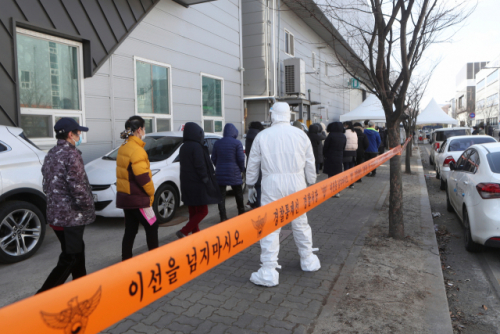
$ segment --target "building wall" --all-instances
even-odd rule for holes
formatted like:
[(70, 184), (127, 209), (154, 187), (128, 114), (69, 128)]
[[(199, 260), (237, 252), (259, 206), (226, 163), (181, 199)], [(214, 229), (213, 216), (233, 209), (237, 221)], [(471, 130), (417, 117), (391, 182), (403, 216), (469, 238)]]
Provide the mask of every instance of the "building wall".
[[(479, 71), (486, 66), (487, 62), (476, 62), (472, 63), (466, 63), (461, 69), (457, 75), (456, 80), (456, 94), (455, 92), (456, 106), (457, 118), (466, 124), (471, 122), (468, 115), (476, 110), (475, 107), (476, 98), (475, 96), (476, 76)], [(459, 103), (462, 97), (462, 105), (460, 108)], [(463, 117), (462, 112), (467, 115)]]
[(476, 82), (479, 83), (484, 80), (485, 84), (483, 88), (477, 88), (476, 95), (476, 117), (472, 124), (478, 124), (482, 123), (492, 125), (498, 129), (499, 109), (500, 82), (498, 79), (493, 82), (488, 82), (488, 77), (498, 71), (498, 65), (494, 65), (500, 58), (500, 56), (488, 64), (488, 66), (493, 68), (483, 69), (477, 73)]
[[(265, 96), (274, 95), (275, 79), (278, 86), (276, 97), (284, 98), (284, 79), (283, 60), (293, 56), (285, 53), (285, 29), (294, 35), (294, 57), (304, 59), (306, 68), (306, 89), (311, 91), (310, 100), (321, 104), (311, 106), (311, 117), (313, 121), (331, 122), (338, 119), (341, 114), (348, 112), (359, 105), (362, 101), (355, 92), (353, 95), (347, 87), (349, 78), (341, 66), (333, 51), (319, 35), (282, 2), (280, 10), (281, 22), (278, 32), (278, 11), (267, 10), (263, 2), (251, 0), (243, 0), (243, 23), (242, 32), (243, 36), (244, 76), (244, 88), (245, 96)], [(267, 121), (269, 117), (267, 104), (254, 101), (247, 101), (248, 122), (259, 117), (264, 117), (258, 121)], [(274, 62), (278, 57), (281, 65), (278, 71)], [(360, 103), (351, 103), (351, 95), (354, 99)], [(315, 65), (313, 68), (313, 51), (315, 55)], [(280, 54), (273, 55), (278, 47)], [(266, 87), (266, 72), (269, 81)], [(305, 118), (306, 112), (306, 106), (303, 110)], [(271, 45), (266, 49), (266, 42)], [(310, 99), (306, 94), (305, 99)], [(271, 23), (266, 26), (267, 21)], [(298, 112), (298, 107), (294, 111)]]
[(124, 128), (125, 121), (135, 113), (134, 57), (138, 57), (170, 65), (171, 69), (173, 130), (177, 130), (182, 124), (191, 121), (202, 125), (201, 90), (201, 72), (224, 78), (223, 114), (225, 123), (230, 122), (234, 124), (242, 135), (243, 128), (242, 89), (242, 77), (240, 71), (240, 37), (239, 0), (219, 0), (185, 8), (171, 1), (161, 1), (144, 19), (118, 48), (111, 57), (92, 78), (85, 79), (85, 94), (87, 125), (90, 129), (88, 136), (88, 143), (81, 146), (85, 162), (96, 158), (122, 143), (119, 134)]

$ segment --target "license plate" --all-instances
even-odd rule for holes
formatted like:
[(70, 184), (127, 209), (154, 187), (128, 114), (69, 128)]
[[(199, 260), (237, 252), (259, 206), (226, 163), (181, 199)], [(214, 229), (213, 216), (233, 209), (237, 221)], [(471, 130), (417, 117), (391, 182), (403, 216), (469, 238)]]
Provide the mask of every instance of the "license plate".
[(93, 195), (94, 202), (98, 202), (98, 195), (94, 194)]

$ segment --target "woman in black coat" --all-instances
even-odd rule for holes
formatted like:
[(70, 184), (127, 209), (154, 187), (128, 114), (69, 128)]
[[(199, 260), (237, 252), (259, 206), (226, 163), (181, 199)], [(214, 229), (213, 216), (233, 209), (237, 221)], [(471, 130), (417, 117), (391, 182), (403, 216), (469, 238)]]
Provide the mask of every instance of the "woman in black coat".
[[(367, 136), (364, 134), (363, 129), (360, 123), (355, 123), (354, 126), (354, 130), (356, 133), (358, 137), (358, 148), (356, 152), (356, 166), (361, 164), (365, 162), (365, 155), (364, 157), (365, 151), (369, 145), (369, 141)], [(362, 178), (359, 180), (355, 182), (359, 183), (362, 182)]]
[(346, 138), (343, 132), (344, 128), (341, 122), (333, 122), (328, 125), (327, 130), (329, 134), (325, 141), (323, 150), (324, 162), (324, 166), (323, 173), (327, 174), (329, 178), (330, 177), (338, 174), (343, 171), (343, 154), (346, 144)]
[[(250, 123), (248, 132), (247, 133), (245, 143), (245, 153), (247, 157), (247, 163), (248, 163), (251, 150), (253, 142), (258, 133), (264, 129), (263, 125), (259, 122), (255, 121)], [(247, 202), (252, 208), (256, 208), (261, 206), (261, 193), (262, 195), (261, 187), (262, 173), (260, 170), (258, 180), (256, 184), (255, 183), (255, 188), (257, 192), (257, 200), (253, 203)]]
[(323, 152), (323, 142), (326, 138), (326, 135), (322, 131), (321, 125), (317, 124), (313, 124), (309, 127), (309, 131), (308, 135), (311, 142), (316, 163), (316, 173), (319, 174), (320, 165), (324, 163)]
[(218, 204), (221, 200), (221, 196), (215, 176), (214, 168), (209, 155), (208, 149), (203, 145), (204, 139), (204, 131), (197, 123), (189, 122), (185, 124), (183, 135), (183, 144), (180, 149), (179, 155), (180, 165), (180, 176), (182, 200), (189, 208), (189, 221), (181, 230), (176, 233), (179, 238), (185, 237), (190, 233), (195, 233), (199, 231), (199, 224), (204, 217), (208, 214), (208, 204)]

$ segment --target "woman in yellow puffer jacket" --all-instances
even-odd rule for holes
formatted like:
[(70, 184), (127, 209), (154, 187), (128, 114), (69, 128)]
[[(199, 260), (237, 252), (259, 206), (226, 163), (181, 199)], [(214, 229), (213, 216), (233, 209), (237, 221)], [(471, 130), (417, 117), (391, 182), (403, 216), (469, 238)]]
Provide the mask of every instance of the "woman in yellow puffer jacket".
[(125, 231), (122, 244), (122, 261), (126, 260), (132, 257), (132, 250), (135, 238), (138, 231), (139, 223), (142, 224), (145, 230), (148, 247), (149, 251), (158, 247), (158, 222), (150, 225), (139, 209), (151, 207), (153, 203), (155, 190), (152, 178), (148, 156), (144, 148), (145, 144), (144, 140), (145, 136), (144, 119), (139, 116), (132, 116), (125, 122), (125, 130), (121, 134), (121, 138), (126, 140), (124, 144), (118, 149), (116, 174), (117, 176), (117, 186), (116, 207), (124, 210), (125, 218)]

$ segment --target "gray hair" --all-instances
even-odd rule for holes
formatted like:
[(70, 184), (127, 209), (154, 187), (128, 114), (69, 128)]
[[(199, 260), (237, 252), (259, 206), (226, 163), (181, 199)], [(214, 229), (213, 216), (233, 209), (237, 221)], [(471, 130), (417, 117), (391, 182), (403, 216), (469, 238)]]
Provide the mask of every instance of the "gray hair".
[(369, 127), (373, 127), (374, 126), (374, 122), (373, 121), (369, 121), (368, 124)]

